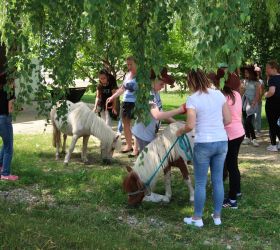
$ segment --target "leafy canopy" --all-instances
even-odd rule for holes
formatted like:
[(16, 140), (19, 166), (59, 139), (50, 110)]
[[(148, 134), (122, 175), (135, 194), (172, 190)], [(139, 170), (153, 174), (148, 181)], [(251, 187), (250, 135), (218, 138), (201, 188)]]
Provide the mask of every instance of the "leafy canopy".
[[(58, 0), (54, 1), (44, 0), (0, 0), (0, 23), (1, 41), (5, 43), (9, 60), (8, 65), (10, 77), (19, 79), (20, 94), (17, 102), (21, 104), (30, 100), (30, 94), (34, 93), (38, 100), (49, 98), (49, 87), (55, 89), (50, 105), (54, 104), (58, 99), (63, 98), (68, 90), (74, 84), (73, 79), (89, 77), (94, 87), (97, 71), (104, 66), (115, 75), (124, 67), (125, 56), (134, 55), (137, 61), (138, 69), (138, 84), (136, 112), (141, 120), (145, 120), (146, 115), (149, 111), (148, 102), (151, 85), (149, 78), (150, 69), (154, 68), (157, 74), (162, 66), (171, 64), (175, 65), (173, 70), (179, 81), (183, 79), (183, 75), (189, 68), (202, 67), (209, 71), (216, 68), (218, 62), (227, 62), (231, 72), (242, 63), (246, 46), (260, 37), (254, 32), (261, 29), (268, 30), (276, 25), (280, 9), (278, 0), (257, 1), (247, 0), (180, 0), (167, 0), (159, 1), (141, 0)], [(31, 76), (34, 66), (34, 58), (38, 59), (40, 68), (49, 72), (53, 83), (49, 85), (45, 84), (38, 84), (37, 89), (32, 89), (31, 82)], [(255, 13), (259, 3), (267, 10), (266, 15)], [(41, 111), (48, 111), (44, 102), (41, 107)], [(258, 51), (259, 45), (253, 45), (254, 51)], [(255, 29), (255, 25), (260, 25), (260, 29)]]

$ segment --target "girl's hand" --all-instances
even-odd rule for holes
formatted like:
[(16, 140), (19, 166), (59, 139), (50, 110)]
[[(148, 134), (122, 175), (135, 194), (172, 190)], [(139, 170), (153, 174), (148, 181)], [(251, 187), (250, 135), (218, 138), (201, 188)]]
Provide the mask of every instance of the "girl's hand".
[(112, 109), (112, 113), (115, 115), (117, 115), (117, 112), (115, 108), (113, 107)]
[(108, 104), (112, 102), (113, 102), (114, 98), (111, 97), (113, 96), (109, 97), (106, 101), (106, 111), (108, 108)]
[(179, 137), (184, 134), (185, 134), (185, 128), (183, 127), (179, 129), (176, 131), (176, 136)]
[(186, 103), (183, 103), (180, 107), (180, 114), (184, 114), (188, 112), (187, 111)]

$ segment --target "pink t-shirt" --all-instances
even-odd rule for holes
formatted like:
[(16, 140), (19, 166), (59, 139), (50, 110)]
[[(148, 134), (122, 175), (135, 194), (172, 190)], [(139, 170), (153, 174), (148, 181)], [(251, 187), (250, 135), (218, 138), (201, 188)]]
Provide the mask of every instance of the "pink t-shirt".
[(231, 111), (232, 121), (231, 123), (225, 126), (225, 127), (229, 140), (232, 140), (240, 137), (244, 135), (245, 134), (242, 122), (242, 102), (240, 94), (236, 91), (233, 91), (235, 97), (235, 101), (234, 105), (233, 102), (229, 96), (226, 98), (230, 111)]

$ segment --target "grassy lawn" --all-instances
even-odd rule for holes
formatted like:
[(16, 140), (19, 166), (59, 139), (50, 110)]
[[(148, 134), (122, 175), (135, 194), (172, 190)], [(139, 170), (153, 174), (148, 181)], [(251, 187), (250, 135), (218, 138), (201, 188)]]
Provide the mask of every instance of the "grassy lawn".
[[(99, 143), (91, 139), (89, 145), (89, 153), (90, 165), (85, 165), (80, 160), (81, 140), (77, 144), (76, 149), (68, 166), (63, 165), (63, 160), (55, 161), (54, 156), (55, 151), (51, 144), (51, 134), (41, 134), (39, 135), (15, 135), (15, 151), (12, 165), (14, 173), (20, 175), (20, 180), (15, 183), (0, 181), (0, 249), (124, 249), (280, 249), (280, 243), (279, 239), (280, 203), (279, 193), (280, 187), (280, 155), (266, 153), (263, 145), (257, 149), (246, 146), (241, 149), (240, 160), (240, 166), (242, 178), (242, 198), (238, 201), (239, 210), (223, 210), (223, 226), (215, 227), (210, 216), (212, 211), (211, 188), (209, 182), (207, 188), (207, 198), (204, 216), (205, 227), (201, 229), (191, 228), (183, 224), (183, 217), (193, 214), (193, 204), (188, 201), (189, 194), (178, 171), (174, 169), (172, 178), (173, 196), (172, 201), (168, 204), (161, 204), (143, 203), (139, 208), (131, 208), (127, 206), (127, 198), (121, 187), (123, 178), (126, 174), (125, 166), (132, 165), (132, 161), (122, 154), (115, 154), (113, 165), (108, 166), (103, 165), (99, 153)], [(177, 107), (185, 101), (185, 96), (181, 97), (177, 94), (161, 94), (166, 110)], [(155, 192), (164, 193), (163, 182), (160, 178)], [(82, 99), (91, 102), (95, 99), (92, 94), (88, 93)]]
[[(89, 147), (91, 165), (85, 165), (80, 162), (80, 155), (81, 141), (78, 145), (69, 165), (65, 167), (61, 161), (54, 161), (54, 150), (51, 146), (51, 134), (41, 135), (15, 135), (15, 153), (13, 161), (13, 172), (21, 176), (20, 181), (13, 183), (0, 181), (0, 249), (187, 249), (279, 249), (279, 230), (280, 208), (279, 203), (280, 175), (280, 168), (279, 161), (248, 156), (248, 153), (241, 154), (242, 189), (243, 195), (239, 202), (239, 210), (225, 210), (223, 214), (223, 224), (220, 228), (213, 226), (210, 216), (212, 211), (211, 188), (209, 183), (207, 189), (208, 195), (204, 217), (205, 227), (201, 229), (190, 228), (182, 223), (183, 217), (192, 213), (193, 206), (188, 200), (188, 192), (178, 171), (173, 171), (173, 198), (170, 204), (155, 204), (145, 203), (138, 208), (129, 208), (126, 202), (127, 198), (121, 187), (122, 179), (126, 175), (125, 166), (130, 164), (129, 159), (117, 153), (112, 166), (103, 166), (99, 156), (99, 144), (91, 139)], [(163, 193), (163, 184), (160, 179), (156, 191)]]

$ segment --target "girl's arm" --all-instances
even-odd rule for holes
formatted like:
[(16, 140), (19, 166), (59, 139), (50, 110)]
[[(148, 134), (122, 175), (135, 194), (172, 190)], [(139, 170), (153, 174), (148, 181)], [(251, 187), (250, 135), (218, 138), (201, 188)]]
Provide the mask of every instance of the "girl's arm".
[(180, 136), (191, 131), (192, 131), (195, 126), (196, 120), (196, 113), (195, 109), (189, 108), (187, 110), (187, 115), (186, 122), (185, 126), (177, 130), (176, 135), (179, 136)]
[(254, 99), (252, 103), (252, 106), (255, 106), (259, 101), (261, 94), (261, 85), (258, 81), (256, 84), (256, 91)]
[(268, 98), (274, 95), (275, 94), (275, 90), (276, 90), (275, 86), (270, 86), (268, 91), (263, 95), (267, 98)]
[[(113, 101), (112, 110), (113, 113), (117, 114), (116, 108), (117, 106), (117, 99), (116, 97)], [(113, 95), (119, 90), (117, 89), (113, 89), (112, 92)]]
[(108, 104), (109, 103), (110, 103), (116, 98), (123, 94), (125, 91), (125, 90), (124, 86), (121, 86), (112, 96), (107, 99), (106, 104), (106, 109)]
[(179, 108), (171, 110), (172, 111), (160, 111), (156, 105), (153, 105), (150, 112), (151, 112), (152, 116), (157, 120), (163, 120), (168, 119), (178, 114), (180, 114), (184, 112), (183, 108), (180, 106)]
[(14, 99), (13, 99), (9, 101), (8, 104), (8, 110), (9, 114), (13, 113), (14, 109)]
[(224, 103), (222, 111), (223, 115), (223, 121), (224, 125), (227, 125), (231, 123), (232, 119), (230, 110), (227, 103)]
[(97, 88), (96, 93), (95, 104), (93, 110), (95, 113), (97, 111), (97, 107), (100, 97), (100, 93), (98, 89)]

